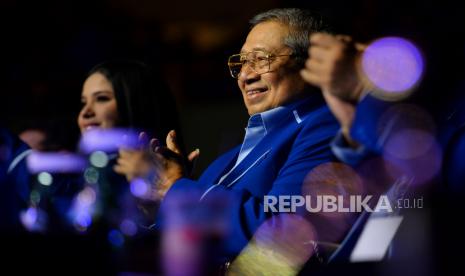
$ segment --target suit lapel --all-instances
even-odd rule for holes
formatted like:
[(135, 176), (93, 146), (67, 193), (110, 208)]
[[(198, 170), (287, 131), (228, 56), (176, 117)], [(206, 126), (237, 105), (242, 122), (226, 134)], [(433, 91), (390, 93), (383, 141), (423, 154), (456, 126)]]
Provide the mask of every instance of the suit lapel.
[[(272, 151), (272, 146), (277, 142), (278, 136), (288, 132), (287, 138), (292, 129), (287, 128), (282, 131), (275, 131), (266, 136), (249, 154), (246, 158), (244, 158), (240, 164), (232, 170), (226, 178), (220, 183), (218, 183), (222, 176), (229, 172), (237, 159), (237, 156), (239, 152), (239, 147), (235, 150), (224, 159), (229, 161), (222, 163), (228, 165), (225, 167), (216, 166), (218, 170), (215, 175), (215, 183), (207, 189), (201, 197), (200, 201), (213, 189), (219, 185), (230, 187), (237, 183), (243, 176), (269, 156)], [(297, 124), (296, 124), (291, 127), (295, 130), (297, 128)]]
[(248, 158), (249, 156), (242, 161), (220, 184), (229, 187), (236, 183), (237, 181), (251, 169), (265, 159), (271, 151), (271, 148), (264, 152), (259, 156), (255, 158)]
[(290, 135), (294, 132), (298, 125), (293, 118), (294, 118), (291, 113), (292, 119), (290, 116), (286, 116), (281, 123), (277, 126), (275, 130), (267, 134), (247, 156), (231, 172), (220, 184), (229, 187), (235, 184), (239, 180), (254, 167), (259, 164), (269, 156), (277, 142), (281, 141)]
[(228, 172), (229, 172), (234, 165), (240, 150), (240, 146), (237, 146), (224, 154), (211, 165), (202, 175), (200, 181), (203, 181), (209, 185), (218, 183), (219, 179)]

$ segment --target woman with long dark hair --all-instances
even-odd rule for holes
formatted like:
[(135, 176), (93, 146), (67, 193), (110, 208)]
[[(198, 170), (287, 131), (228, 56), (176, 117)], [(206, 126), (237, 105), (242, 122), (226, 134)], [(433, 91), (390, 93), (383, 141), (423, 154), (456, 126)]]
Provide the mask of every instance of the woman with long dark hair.
[[(178, 123), (175, 102), (167, 86), (158, 73), (144, 63), (133, 60), (114, 60), (101, 63), (90, 70), (83, 84), (81, 95), (82, 107), (76, 119), (82, 135), (78, 158), (84, 157), (90, 162), (82, 167), (71, 165), (78, 168), (73, 171), (62, 168), (68, 157), (61, 157), (59, 153), (52, 165), (57, 165), (61, 168), (52, 168), (57, 174), (53, 176), (53, 185), (46, 185), (38, 178), (38, 183), (33, 183), (32, 190), (41, 194), (39, 204), (31, 198), (31, 206), (41, 208), (57, 219), (50, 219), (49, 229), (60, 228), (64, 221), (67, 226), (71, 220), (71, 225), (79, 231), (86, 231), (97, 221), (103, 221), (107, 224), (114, 226), (129, 218), (134, 224), (146, 224), (154, 221), (153, 212), (149, 212), (145, 218), (134, 212), (134, 202), (129, 183), (135, 177), (148, 177), (152, 168), (139, 164), (151, 164), (147, 160), (150, 156), (148, 138), (164, 138), (170, 130), (178, 129)], [(131, 159), (135, 165), (126, 168), (122, 171), (116, 170), (118, 157), (122, 155), (138, 157)], [(140, 133), (143, 141), (137, 141), (136, 148), (130, 148), (135, 145), (124, 143), (128, 135), (133, 137)], [(40, 165), (45, 162), (46, 156), (40, 155), (36, 159)], [(132, 193), (143, 198), (142, 194)], [(38, 174), (45, 170), (37, 170)], [(141, 223), (140, 219), (148, 220)]]
[(91, 69), (83, 86), (81, 99), (83, 106), (78, 117), (78, 124), (83, 134), (88, 128), (99, 127), (104, 128), (119, 127), (130, 128), (146, 132), (155, 137), (165, 137), (169, 130), (178, 128), (177, 116), (175, 103), (167, 87), (158, 74), (146, 65), (140, 62), (131, 60), (117, 60), (104, 62)]

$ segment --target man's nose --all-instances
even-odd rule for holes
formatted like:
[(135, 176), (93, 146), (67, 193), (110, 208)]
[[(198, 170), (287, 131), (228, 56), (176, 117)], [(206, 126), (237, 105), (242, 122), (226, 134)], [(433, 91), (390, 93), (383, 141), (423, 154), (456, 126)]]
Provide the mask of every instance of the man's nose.
[(253, 82), (259, 79), (260, 75), (255, 72), (252, 67), (249, 63), (245, 63), (242, 67), (238, 77), (239, 80), (244, 82), (248, 84)]

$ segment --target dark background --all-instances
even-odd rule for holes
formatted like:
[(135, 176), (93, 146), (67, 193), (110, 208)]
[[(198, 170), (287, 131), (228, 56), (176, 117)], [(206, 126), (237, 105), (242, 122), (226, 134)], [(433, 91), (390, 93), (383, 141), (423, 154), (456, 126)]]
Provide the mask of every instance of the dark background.
[(188, 149), (200, 148), (201, 156), (196, 171), (196, 175), (220, 153), (239, 142), (242, 138), (247, 116), (239, 90), (235, 82), (229, 75), (226, 64), (227, 57), (239, 51), (248, 30), (248, 20), (258, 12), (277, 7), (299, 7), (312, 9), (327, 17), (332, 24), (334, 32), (353, 35), (358, 40), (366, 42), (378, 37), (393, 35), (406, 37), (415, 43), (422, 51), (426, 61), (426, 73), (419, 90), (425, 100), (432, 108), (447, 100), (455, 93), (460, 93), (459, 86), (465, 75), (464, 65), (465, 47), (463, 30), (465, 13), (458, 1), (454, 3), (426, 1), (322, 0), (291, 1), (239, 0), (229, 2), (214, 0), (189, 1), (183, 0), (159, 1), (152, 0), (80, 1), (32, 1), (0, 0), (0, 72), (1, 84), (0, 123), (17, 133), (26, 128), (45, 125), (51, 130), (54, 139), (68, 148), (72, 149), (78, 136), (76, 119), (80, 106), (80, 91), (87, 71), (96, 64), (109, 58), (135, 58), (160, 67), (177, 100), (186, 145)]

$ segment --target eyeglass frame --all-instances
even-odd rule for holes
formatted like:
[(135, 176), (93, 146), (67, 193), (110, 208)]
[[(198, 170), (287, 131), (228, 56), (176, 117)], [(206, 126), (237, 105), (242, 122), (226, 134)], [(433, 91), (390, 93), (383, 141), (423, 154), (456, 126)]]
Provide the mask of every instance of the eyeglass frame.
[[(228, 59), (228, 66), (231, 76), (236, 79), (238, 78), (245, 64), (248, 63), (250, 68), (256, 73), (260, 75), (263, 74), (270, 72), (272, 59), (279, 57), (288, 56), (295, 56), (294, 52), (290, 54), (277, 55), (261, 50), (255, 50), (250, 52), (231, 55)], [(264, 72), (260, 73), (253, 67), (256, 67), (251, 65), (256, 63), (257, 62), (252, 62), (252, 63), (248, 60), (247, 59), (243, 62), (241, 62), (241, 68), (237, 76), (234, 76), (234, 75), (231, 68), (231, 64), (234, 64), (229, 60), (234, 57), (247, 55), (254, 52), (261, 52), (265, 54), (265, 59), (267, 60), (268, 64), (268, 69)], [(238, 63), (233, 63), (236, 64)]]

